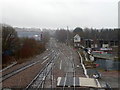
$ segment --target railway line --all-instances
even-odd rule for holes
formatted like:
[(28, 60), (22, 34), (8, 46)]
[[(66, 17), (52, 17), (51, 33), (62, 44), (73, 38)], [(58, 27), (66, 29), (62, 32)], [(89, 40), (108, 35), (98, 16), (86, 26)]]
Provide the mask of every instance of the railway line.
[[(20, 64), (17, 62), (16, 61), (14, 62), (10, 65), (5, 68), (4, 67), (1, 71), (0, 69), (0, 74), (1, 72), (3, 76), (4, 75), (13, 71), (17, 69), (16, 68), (24, 67), (25, 66), (38, 61), (41, 60), (37, 57), (39, 57), (39, 55), (37, 55), (34, 60), (29, 61), (25, 63)], [(45, 59), (51, 55), (54, 51), (52, 50), (53, 51), (49, 50), (46, 50), (45, 52), (40, 55), (40, 59), (41, 58), (44, 60)], [(19, 67), (16, 67), (17, 66)]]
[[(61, 86), (63, 90), (65, 90), (65, 88), (73, 88), (71, 89), (75, 90), (76, 87), (75, 86), (76, 81), (75, 78), (75, 68), (73, 63), (73, 72), (66, 72), (64, 79), (63, 83), (64, 81), (63, 86)], [(57, 84), (60, 85), (60, 83)], [(71, 63), (72, 63), (72, 62), (71, 61)]]
[[(32, 78), (30, 76), (30, 79), (24, 87), (25, 87), (25, 90), (29, 90), (35, 88), (35, 89), (54, 88), (59, 88), (63, 90), (66, 90), (64, 89), (69, 88), (73, 90), (77, 89), (79, 86), (79, 88), (89, 86), (97, 87), (97, 86), (94, 79), (88, 77), (87, 74), (86, 69), (84, 68), (82, 56), (80, 54), (80, 58), (79, 60), (79, 55), (70, 47), (65, 45), (65, 44), (60, 43), (56, 43), (55, 40), (51, 41), (50, 46), (52, 47), (51, 49), (51, 53), (47, 53), (49, 54), (43, 56), (42, 59), (44, 60), (40, 60), (30, 64), (28, 66), (18, 69), (18, 71), (15, 71), (9, 74), (2, 79), (4, 80), (11, 77), (20, 72), (23, 71), (28, 68), (34, 65), (41, 68), (34, 69), (32, 70), (37, 70), (37, 71)], [(26, 75), (26, 78), (28, 78), (28, 73), (32, 72), (30, 70), (27, 74), (25, 71)], [(85, 82), (88, 80), (89, 80), (93, 83), (92, 84), (88, 83)], [(37, 65), (35, 64), (40, 63)], [(42, 65), (42, 69), (41, 67)], [(19, 78), (18, 80), (20, 80)]]
[(25, 89), (26, 90), (28, 90), (32, 88), (44, 88), (44, 85), (46, 78), (52, 70), (53, 69), (55, 64), (54, 63), (54, 62), (58, 56), (58, 54), (55, 54), (52, 58), (44, 67), (36, 76), (27, 86)]
[(18, 64), (17, 63), (16, 61), (12, 63), (12, 64), (1, 70), (0, 69), (0, 73), (9, 69)]
[[(75, 69), (74, 59), (72, 55), (72, 54), (71, 52), (69, 57), (67, 54), (62, 53), (62, 51), (60, 50), (58, 50), (55, 48), (56, 49), (53, 57), (44, 67), (35, 77), (27, 86), (25, 90), (28, 90), (32, 88), (44, 88), (45, 86), (46, 78), (49, 77), (50, 73), (52, 74), (52, 70), (53, 70), (57, 61), (59, 61), (57, 57), (61, 54), (62, 55), (64, 55), (64, 60), (65, 58), (64, 64), (67, 66), (65, 67), (64, 66), (65, 65), (61, 66), (61, 71), (62, 70), (63, 70), (65, 74), (64, 78), (65, 78), (64, 82), (62, 83), (65, 84), (61, 87), (59, 88), (62, 88), (64, 90), (65, 88), (70, 86), (71, 87), (70, 83), (71, 84), (72, 83), (70, 79), (69, 81), (69, 78), (73, 78), (74, 79), (73, 82), (74, 80), (74, 85), (72, 86), (74, 90), (75, 90), (76, 87), (75, 86), (76, 80), (75, 75), (76, 77), (75, 72), (76, 72)], [(52, 81), (50, 82), (53, 82), (53, 77), (50, 77)], [(51, 83), (51, 87), (52, 85), (54, 83)], [(56, 86), (52, 88), (58, 87)], [(62, 63), (60, 63), (62, 64), (64, 63)], [(63, 69), (62, 67), (63, 67), (64, 67)]]
[[(2, 82), (7, 79), (15, 75), (20, 72), (24, 71), (26, 69), (31, 67), (36, 64), (40, 63), (42, 64), (44, 63), (43, 62), (45, 63), (45, 61), (46, 63), (49, 58), (48, 57), (52, 55), (54, 52), (53, 50), (52, 52), (45, 57), (43, 57), (43, 61), (42, 63), (41, 62), (41, 60), (36, 61), (29, 63), (28, 64), (18, 68), (12, 71), (2, 75), (0, 78), (2, 80), (0, 82)], [(10, 69), (9, 67), (8, 69)], [(12, 68), (12, 67), (11, 66), (11, 68)], [(6, 70), (7, 70), (7, 69), (6, 68)]]
[[(61, 54), (65, 56), (64, 64), (66, 64), (66, 67), (63, 69), (65, 74), (64, 75), (63, 77), (58, 77), (57, 82), (58, 80), (57, 85), (57, 87), (62, 88), (62, 90), (65, 90), (67, 88), (72, 88), (72, 90), (75, 90), (76, 86), (75, 88), (76, 81), (76, 77), (75, 79), (76, 74), (75, 65), (74, 59), (71, 51), (69, 54), (71, 55), (69, 56), (60, 50), (59, 50)], [(64, 48), (63, 51), (65, 51)]]

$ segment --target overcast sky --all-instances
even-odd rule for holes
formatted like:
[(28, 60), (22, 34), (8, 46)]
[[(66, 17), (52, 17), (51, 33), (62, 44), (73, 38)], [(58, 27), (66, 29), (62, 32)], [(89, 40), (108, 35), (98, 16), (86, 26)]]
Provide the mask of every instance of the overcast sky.
[(118, 1), (120, 0), (4, 0), (0, 1), (2, 2), (0, 6), (2, 6), (2, 10), (0, 10), (0, 15), (2, 15), (2, 23), (4, 23), (8, 24), (12, 26), (25, 27), (31, 27), (50, 28), (65, 28), (68, 26), (72, 29), (78, 26), (83, 28), (85, 27), (104, 28), (113, 28), (118, 27)]

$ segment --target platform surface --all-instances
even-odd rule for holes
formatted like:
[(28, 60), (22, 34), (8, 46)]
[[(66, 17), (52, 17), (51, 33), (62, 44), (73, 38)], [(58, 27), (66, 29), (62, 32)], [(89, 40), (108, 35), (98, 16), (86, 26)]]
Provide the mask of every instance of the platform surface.
[(101, 87), (99, 83), (95, 80), (97, 79), (91, 78), (77, 77), (58, 77), (57, 82), (57, 87), (91, 87), (100, 88)]

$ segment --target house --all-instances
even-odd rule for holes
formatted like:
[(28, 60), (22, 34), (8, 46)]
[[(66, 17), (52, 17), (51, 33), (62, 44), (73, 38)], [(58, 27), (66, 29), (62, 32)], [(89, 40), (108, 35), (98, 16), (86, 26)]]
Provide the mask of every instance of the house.
[(74, 47), (80, 47), (81, 38), (77, 33), (74, 37)]
[(97, 40), (98, 44), (97, 42), (98, 45), (96, 45), (100, 48), (106, 48), (107, 47), (108, 48), (118, 46), (119, 41), (117, 40), (107, 40), (99, 39)]

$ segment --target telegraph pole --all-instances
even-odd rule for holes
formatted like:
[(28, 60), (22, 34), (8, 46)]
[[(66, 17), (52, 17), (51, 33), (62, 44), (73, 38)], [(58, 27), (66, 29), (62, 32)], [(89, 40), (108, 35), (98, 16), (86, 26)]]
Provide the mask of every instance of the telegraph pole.
[(69, 29), (67, 25), (67, 46), (69, 43), (69, 32), (68, 34)]

